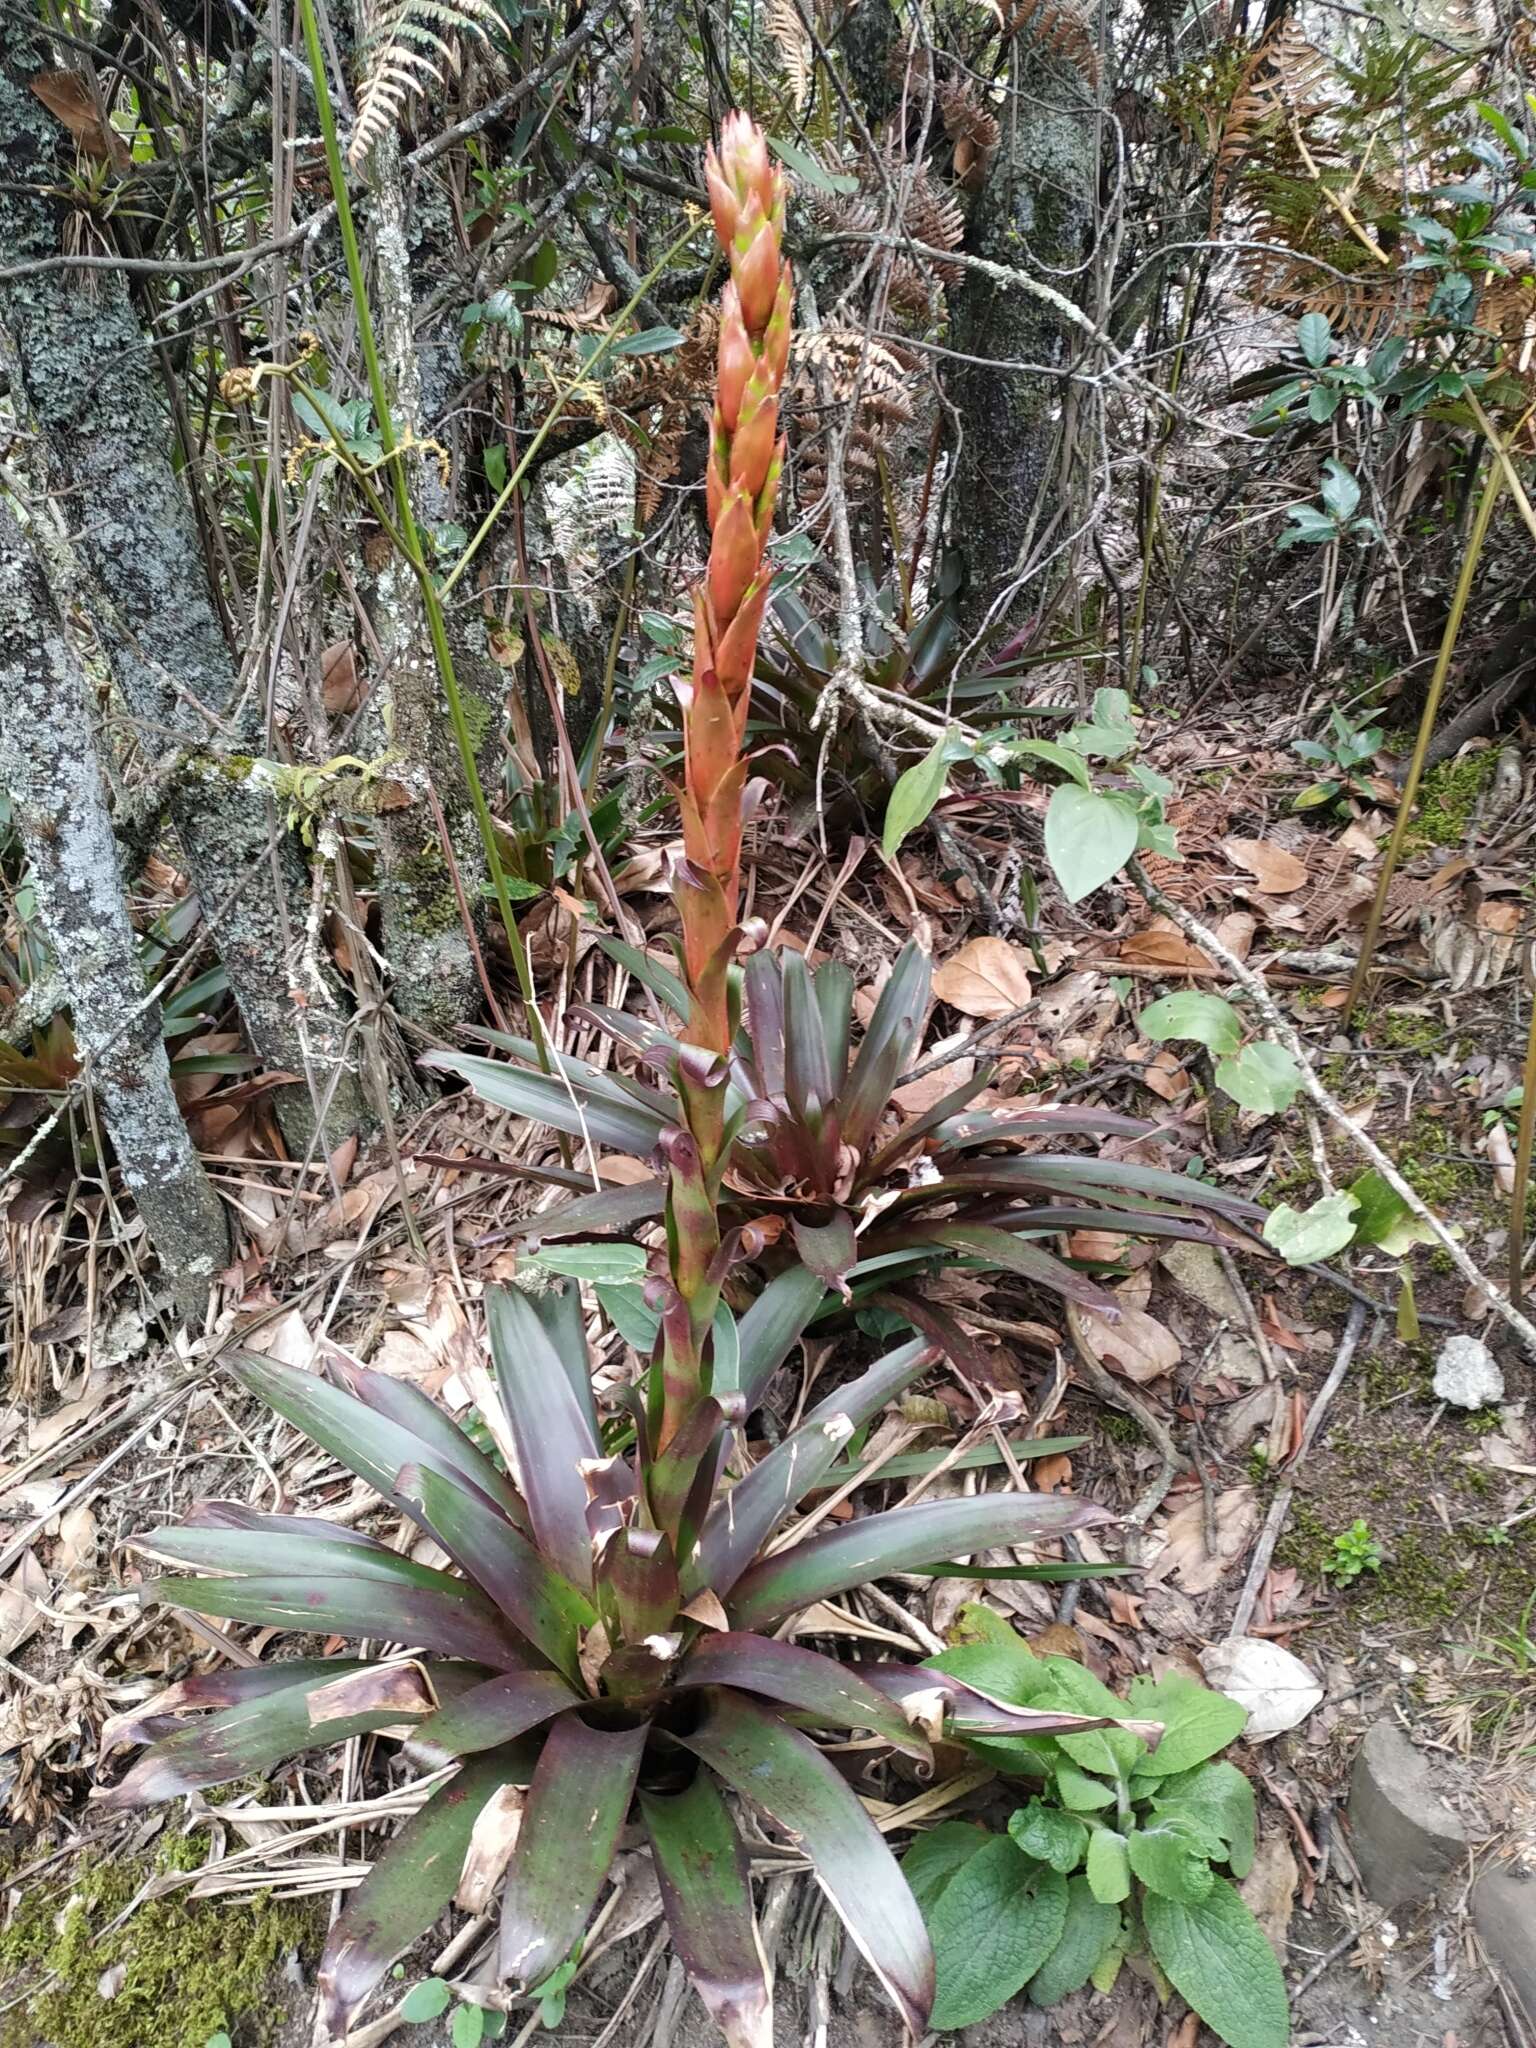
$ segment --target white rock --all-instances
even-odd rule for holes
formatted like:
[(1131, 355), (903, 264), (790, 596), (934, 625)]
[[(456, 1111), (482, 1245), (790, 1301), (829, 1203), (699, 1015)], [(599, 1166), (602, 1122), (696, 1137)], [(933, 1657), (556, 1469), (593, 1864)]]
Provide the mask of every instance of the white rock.
[(1206, 1651), (1200, 1660), (1207, 1682), (1248, 1709), (1249, 1717), (1243, 1738), (1252, 1742), (1267, 1739), (1299, 1724), (1322, 1702), (1325, 1689), (1310, 1669), (1290, 1652), (1264, 1638), (1229, 1638)]
[(1433, 1381), (1433, 1392), (1439, 1399), (1466, 1409), (1474, 1410), (1502, 1401), (1505, 1391), (1502, 1371), (1486, 1345), (1479, 1338), (1459, 1333), (1446, 1340), (1437, 1358)]

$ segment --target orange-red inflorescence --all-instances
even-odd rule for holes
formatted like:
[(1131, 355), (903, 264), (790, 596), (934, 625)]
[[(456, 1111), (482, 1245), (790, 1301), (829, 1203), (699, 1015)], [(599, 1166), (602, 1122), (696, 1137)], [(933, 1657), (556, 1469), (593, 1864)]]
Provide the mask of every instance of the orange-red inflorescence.
[(784, 454), (777, 414), (790, 341), (792, 283), (782, 249), (785, 206), (785, 174), (771, 162), (763, 135), (747, 115), (733, 111), (723, 123), (719, 149), (706, 152), (706, 173), (713, 223), (732, 273), (722, 296), (716, 394), (707, 477), (707, 506), (712, 540), (706, 579), (694, 590), (695, 632), (692, 679), (681, 687), (686, 768), (680, 800), (687, 868), (678, 888), (687, 978), (695, 1007), (688, 1035), (694, 1043), (723, 1054), (729, 1047), (726, 987), (739, 901), (739, 864), (746, 765), (742, 752), (755, 650), (771, 576), (765, 557)]

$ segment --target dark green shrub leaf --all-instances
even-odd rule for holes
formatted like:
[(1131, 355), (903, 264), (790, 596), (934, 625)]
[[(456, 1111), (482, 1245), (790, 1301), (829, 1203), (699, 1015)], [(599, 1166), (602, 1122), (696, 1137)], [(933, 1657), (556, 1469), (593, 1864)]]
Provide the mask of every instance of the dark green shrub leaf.
[(1252, 1784), (1234, 1764), (1218, 1760), (1162, 1782), (1152, 1789), (1152, 1810), (1156, 1816), (1175, 1817), (1206, 1827), (1226, 1846), (1228, 1864), (1237, 1879), (1246, 1876), (1253, 1863), (1255, 1846), (1255, 1802)]
[(1241, 1022), (1232, 1005), (1218, 997), (1196, 991), (1180, 991), (1153, 1002), (1141, 1012), (1137, 1022), (1145, 1036), (1158, 1042), (1187, 1039), (1201, 1044), (1217, 1054), (1236, 1053), (1242, 1034)]
[(1131, 1870), (1151, 1892), (1192, 1903), (1208, 1896), (1214, 1879), (1201, 1838), (1182, 1822), (1171, 1818), (1132, 1830), (1125, 1845)]
[(930, 1916), (946, 1885), (966, 1863), (995, 1838), (977, 1824), (959, 1821), (947, 1821), (920, 1836), (911, 1846), (902, 1860), (903, 1873), (926, 1918)]
[(1084, 1823), (1057, 1807), (1036, 1800), (1011, 1815), (1008, 1830), (1010, 1836), (1025, 1854), (1064, 1874), (1074, 1871), (1081, 1862), (1087, 1847), (1088, 1831)]
[(1115, 1905), (1125, 1900), (1130, 1894), (1131, 1874), (1125, 1838), (1112, 1829), (1105, 1827), (1094, 1830), (1089, 1841), (1086, 1862), (1086, 1877), (1095, 1898), (1101, 1904)]
[(1054, 1765), (1055, 1785), (1063, 1805), (1073, 1812), (1090, 1813), (1112, 1804), (1115, 1798), (1114, 1789), (1100, 1779), (1080, 1770), (1069, 1761), (1063, 1760)]
[(1217, 1878), (1206, 1898), (1192, 1905), (1148, 1893), (1143, 1904), (1144, 1923), (1153, 1956), (1180, 1994), (1229, 2048), (1286, 2048), (1290, 2038), (1288, 2003), (1281, 1969), (1258, 1923), (1231, 1884)]
[(463, 2004), (455, 2011), (451, 2027), (451, 2038), (452, 2048), (479, 2048), (484, 2036), (485, 2026), (485, 2012), (477, 2005)]
[(924, 822), (943, 793), (949, 758), (949, 741), (947, 733), (939, 738), (925, 757), (900, 775), (892, 789), (885, 816), (882, 838), (882, 852), (887, 859), (892, 859), (906, 838)]
[(1133, 1680), (1130, 1690), (1130, 1708), (1135, 1717), (1164, 1723), (1164, 1734), (1156, 1749), (1139, 1760), (1135, 1768), (1139, 1777), (1161, 1777), (1179, 1774), (1221, 1751), (1241, 1733), (1248, 1719), (1247, 1710), (1225, 1695), (1209, 1689), (1181, 1673), (1172, 1672), (1155, 1682), (1142, 1675)]
[(428, 1978), (415, 1985), (407, 1994), (400, 2008), (400, 2017), (413, 2024), (428, 2021), (441, 2015), (451, 2002), (451, 1989), (442, 1978)]
[(969, 2025), (995, 2012), (1033, 1976), (1058, 1943), (1066, 1918), (1067, 1886), (1060, 1873), (1030, 1862), (1007, 1837), (996, 1837), (967, 1862), (944, 1888), (928, 1920), (937, 1965), (937, 1992), (931, 2018), (934, 2029), (945, 2030)]
[(1115, 1942), (1121, 1930), (1121, 1915), (1118, 1906), (1097, 1901), (1085, 1876), (1075, 1876), (1068, 1881), (1067, 1909), (1060, 1941), (1028, 1985), (1031, 2003), (1046, 2008), (1086, 1984)]
[(1136, 849), (1139, 828), (1136, 809), (1123, 798), (1083, 789), (1071, 782), (1062, 784), (1053, 792), (1046, 815), (1045, 838), (1046, 853), (1058, 882), (1069, 902), (1076, 903), (1115, 875)]

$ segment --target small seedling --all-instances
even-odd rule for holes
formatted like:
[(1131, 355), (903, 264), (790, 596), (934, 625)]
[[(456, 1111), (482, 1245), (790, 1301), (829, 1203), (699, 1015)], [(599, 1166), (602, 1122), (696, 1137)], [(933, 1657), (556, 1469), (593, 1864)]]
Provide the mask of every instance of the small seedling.
[(1365, 1571), (1376, 1572), (1380, 1570), (1384, 1554), (1380, 1545), (1372, 1535), (1365, 1520), (1358, 1517), (1350, 1528), (1334, 1537), (1330, 1556), (1323, 1566), (1324, 1571), (1339, 1587), (1351, 1583)]

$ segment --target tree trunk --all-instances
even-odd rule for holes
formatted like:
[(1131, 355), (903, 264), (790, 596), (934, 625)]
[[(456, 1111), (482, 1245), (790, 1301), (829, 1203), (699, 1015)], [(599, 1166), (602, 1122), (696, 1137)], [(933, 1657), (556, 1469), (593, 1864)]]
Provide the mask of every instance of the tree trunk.
[(177, 1303), (188, 1316), (201, 1316), (212, 1280), (229, 1256), (223, 1207), (209, 1185), (174, 1097), (157, 1004), (147, 999), (93, 741), (86, 678), (49, 589), (43, 565), (0, 497), (0, 785), (10, 795), (80, 1053), (124, 1177)]
[[(1061, 321), (1048, 305), (1021, 290), (1005, 288), (970, 270), (950, 295), (955, 350), (975, 360), (956, 365), (947, 387), (960, 413), (964, 433), (951, 501), (954, 538), (967, 563), (964, 620), (973, 629), (1016, 572), (1046, 483), (1055, 432), (1059, 383), (1053, 376), (995, 366), (1015, 362), (1049, 366), (1063, 356)], [(1002, 142), (973, 208), (965, 246), (970, 253), (1035, 274), (1072, 297), (1075, 279), (1060, 275), (1081, 263), (1088, 248), (1096, 195), (1095, 133), (1087, 87), (1062, 61), (1021, 48), (1015, 79), (1022, 96), (1013, 125), (1004, 121)]]
[[(36, 422), (54, 486), (65, 491), (76, 554), (88, 579), (85, 598), (125, 702), (157, 755), (171, 738), (200, 753), (228, 752), (231, 773), (179, 777), (168, 800), (184, 856), (253, 1046), (270, 1068), (304, 1077), (301, 1084), (277, 1090), (275, 1106), (291, 1146), (308, 1145), (322, 1112), (327, 1146), (367, 1121), (339, 985), (328, 964), (303, 960), (309, 872), (293, 835), (279, 829), (268, 791), (239, 768), (239, 753), (262, 754), (262, 704), (237, 697), (238, 677), (211, 598), (191, 505), (170, 461), (168, 417), (153, 378), (149, 347), (120, 278), (50, 269), (0, 284), (0, 325), (8, 333), (13, 395)], [(29, 88), (48, 58), (40, 36), (9, 22), (0, 32), (0, 266), (59, 258), (67, 212), (51, 194), (63, 184), (59, 127)]]

